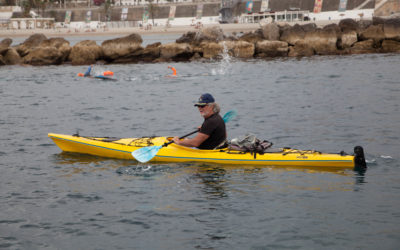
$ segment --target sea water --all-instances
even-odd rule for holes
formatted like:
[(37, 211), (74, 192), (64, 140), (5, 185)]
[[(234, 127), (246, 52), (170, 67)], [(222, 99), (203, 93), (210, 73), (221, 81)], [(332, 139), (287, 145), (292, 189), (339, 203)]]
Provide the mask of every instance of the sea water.
[[(300, 59), (292, 58), (261, 60), (236, 60), (226, 55), (222, 61), (179, 63), (96, 65), (96, 70), (112, 70), (118, 80), (114, 82), (77, 77), (77, 73), (86, 71), (86, 66), (4, 66), (0, 68), (0, 248), (9, 249), (378, 249), (398, 249), (400, 245), (400, 142), (400, 83), (400, 54), (372, 54), (347, 56), (318, 56)], [(64, 153), (46, 136), (49, 132), (90, 136), (136, 137), (147, 136), (181, 136), (201, 125), (202, 119), (193, 104), (205, 92), (211, 93), (222, 108), (222, 114), (232, 109), (238, 112), (237, 117), (226, 125), (230, 139), (249, 133), (273, 142), (274, 146), (351, 153), (355, 145), (364, 146), (368, 167), (364, 173), (351, 170), (327, 171), (315, 169), (215, 165), (211, 164), (139, 164), (134, 161), (109, 159), (91, 156)], [(170, 64), (177, 68), (178, 78), (168, 78)]]

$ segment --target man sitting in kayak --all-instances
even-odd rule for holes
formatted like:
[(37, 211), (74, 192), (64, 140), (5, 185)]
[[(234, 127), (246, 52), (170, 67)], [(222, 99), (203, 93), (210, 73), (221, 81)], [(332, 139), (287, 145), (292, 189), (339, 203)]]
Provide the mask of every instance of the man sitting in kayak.
[(201, 116), (205, 119), (199, 130), (198, 134), (193, 138), (180, 140), (179, 137), (174, 137), (174, 142), (179, 145), (190, 147), (196, 147), (200, 149), (214, 149), (224, 144), (227, 137), (225, 124), (222, 118), (219, 114), (220, 108), (211, 94), (207, 93), (201, 95), (198, 101), (194, 106), (197, 106)]

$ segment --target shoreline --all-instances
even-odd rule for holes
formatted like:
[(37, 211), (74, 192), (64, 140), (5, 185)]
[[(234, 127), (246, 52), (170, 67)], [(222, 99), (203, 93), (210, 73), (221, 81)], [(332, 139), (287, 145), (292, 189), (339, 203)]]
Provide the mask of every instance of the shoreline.
[[(51, 29), (8, 30), (0, 30), (0, 39), (11, 38), (21, 38), (25, 37), (27, 38), (33, 34), (40, 33), (44, 34), (47, 38), (58, 37), (62, 37), (66, 39), (68, 37), (91, 36), (115, 36), (122, 37), (134, 33), (142, 35), (156, 35), (169, 34), (182, 35), (189, 31), (195, 32), (201, 30), (189, 25), (184, 26), (175, 26), (167, 28), (164, 26), (156, 26), (149, 30), (145, 30), (144, 28), (138, 27), (123, 28), (99, 29), (88, 31), (68, 29), (69, 28)], [(243, 24), (212, 24), (204, 25), (202, 28), (218, 26), (222, 29), (224, 33), (233, 33), (231, 32), (243, 33), (256, 30), (261, 27), (262, 24), (258, 23), (247, 23)], [(333, 19), (332, 21), (321, 22), (314, 22), (318, 27), (331, 23), (336, 23)], [(312, 22), (299, 22), (298, 24), (306, 24)], [(297, 23), (294, 22), (286, 24), (293, 25)], [(286, 23), (276, 23), (280, 25)]]
[[(308, 57), (316, 55), (337, 55), (379, 53), (400, 53), (400, 43), (394, 35), (398, 34), (399, 24), (397, 20), (380, 24), (373, 25), (372, 21), (365, 23), (350, 19), (341, 23), (338, 20), (284, 23), (273, 23), (264, 27), (262, 23), (205, 25), (200, 27), (190, 26), (176, 26), (167, 28), (162, 26), (151, 29), (144, 29), (140, 27), (130, 28), (115, 28), (99, 31), (95, 29), (82, 33), (75, 29), (72, 34), (70, 29), (46, 30), (41, 32), (37, 29), (16, 31), (1, 34), (12, 38), (3, 40), (4, 45), (13, 48), (4, 48), (0, 60), (1, 65), (21, 64), (44, 65), (70, 63), (74, 65), (88, 65), (100, 60), (106, 63), (135, 63), (142, 62), (154, 63), (170, 61), (186, 61), (206, 59), (219, 59), (226, 49), (231, 56), (244, 59), (251, 58), (294, 57)], [(42, 45), (36, 46), (27, 40), (23, 41), (26, 37), (39, 40), (49, 39)], [(212, 33), (214, 38), (207, 37), (207, 32)], [(62, 39), (53, 41), (51, 37), (57, 37)], [(205, 41), (199, 45), (195, 41)], [(341, 31), (348, 27), (349, 31)], [(31, 35), (36, 34), (39, 38)]]
[[(49, 37), (63, 37), (88, 36), (125, 36), (130, 34), (135, 33), (142, 35), (149, 35), (172, 34), (183, 34), (189, 31), (193, 31), (195, 32), (199, 30), (193, 26), (188, 25), (184, 26), (175, 26), (167, 28), (159, 26), (153, 27), (152, 29), (146, 30), (140, 27), (118, 28), (98, 29), (89, 31), (69, 29), (68, 28), (52, 29), (38, 29), (16, 30), (0, 30), (0, 36), (2, 39), (7, 38), (13, 38), (28, 37), (32, 35), (37, 33), (41, 33)], [(255, 30), (261, 26), (257, 23), (253, 24), (226, 24), (204, 25), (203, 28), (217, 26), (221, 27), (224, 32), (246, 32), (250, 31)]]

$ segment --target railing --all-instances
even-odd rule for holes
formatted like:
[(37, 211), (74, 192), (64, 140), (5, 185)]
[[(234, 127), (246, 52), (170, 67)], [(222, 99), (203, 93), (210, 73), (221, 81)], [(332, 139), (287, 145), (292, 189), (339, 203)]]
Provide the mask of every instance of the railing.
[[(104, 8), (104, 4), (100, 5), (95, 5), (86, 1), (80, 0), (82, 1), (68, 1), (64, 4), (65, 3), (59, 4), (61, 3), (48, 3), (47, 5), (47, 9), (65, 9), (88, 8)], [(155, 1), (152, 2), (152, 4), (160, 6), (181, 5), (195, 4), (220, 3), (221, 3), (221, 0), (193, 0), (191, 1), (170, 2), (166, 3), (158, 3)], [(150, 3), (148, 2), (139, 2), (129, 1), (124, 1), (124, 5), (120, 3), (123, 1), (115, 0), (113, 4), (110, 6), (121, 7), (131, 7), (138, 6), (136, 7), (146, 6)]]
[(239, 22), (242, 23), (258, 23), (263, 21), (264, 20), (268, 20), (268, 18), (272, 18), (274, 21), (278, 22), (282, 21), (286, 22), (290, 22), (303, 21), (308, 18), (309, 14), (309, 13), (308, 9), (307, 11), (290, 11), (268, 12), (262, 13), (242, 14), (240, 17)]

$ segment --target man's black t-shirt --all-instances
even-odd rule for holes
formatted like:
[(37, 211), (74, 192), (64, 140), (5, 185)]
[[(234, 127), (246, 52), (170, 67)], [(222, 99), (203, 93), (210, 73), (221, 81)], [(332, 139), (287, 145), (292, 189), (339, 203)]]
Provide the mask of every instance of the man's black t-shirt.
[(201, 127), (199, 132), (209, 135), (209, 138), (202, 143), (198, 148), (201, 149), (213, 149), (220, 145), (226, 138), (226, 132), (225, 123), (219, 114), (213, 114), (213, 115), (207, 118), (203, 123)]

